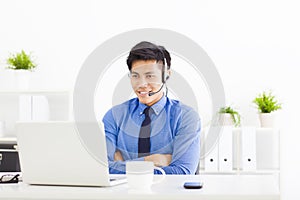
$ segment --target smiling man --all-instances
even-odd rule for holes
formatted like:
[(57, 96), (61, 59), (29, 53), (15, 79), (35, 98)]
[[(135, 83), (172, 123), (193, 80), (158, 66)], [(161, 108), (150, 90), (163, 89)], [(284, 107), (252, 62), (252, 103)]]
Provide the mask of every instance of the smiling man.
[[(127, 59), (127, 63), (129, 71), (129, 76), (132, 87), (137, 97), (125, 102), (110, 109), (104, 116), (103, 121), (105, 129), (108, 153), (109, 169), (111, 173), (125, 173), (125, 167), (126, 161), (135, 160), (153, 161), (156, 166), (162, 167), (167, 174), (195, 174), (197, 169), (200, 155), (200, 137), (201, 123), (198, 113), (191, 108), (183, 104), (179, 101), (168, 98), (166, 83), (171, 75), (170, 67), (171, 65), (171, 58), (169, 52), (162, 46), (158, 46), (152, 43), (143, 41), (139, 43), (132, 48)], [(160, 173), (158, 170), (154, 173)]]

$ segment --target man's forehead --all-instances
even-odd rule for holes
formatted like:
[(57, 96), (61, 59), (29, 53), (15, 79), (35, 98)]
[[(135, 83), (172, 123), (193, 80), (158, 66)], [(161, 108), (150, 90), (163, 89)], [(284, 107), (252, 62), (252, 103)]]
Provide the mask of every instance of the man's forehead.
[(161, 70), (162, 64), (158, 63), (153, 63), (151, 64), (147, 63), (149, 64), (144, 64), (136, 65), (132, 67), (131, 71), (138, 72), (152, 71)]

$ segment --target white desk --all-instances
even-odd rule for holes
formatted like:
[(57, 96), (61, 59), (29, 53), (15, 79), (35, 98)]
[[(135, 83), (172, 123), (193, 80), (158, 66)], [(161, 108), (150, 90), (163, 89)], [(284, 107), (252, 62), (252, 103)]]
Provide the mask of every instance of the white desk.
[[(278, 182), (278, 178), (276, 175), (268, 174), (264, 175), (206, 175), (194, 176), (172, 175), (168, 175), (164, 181), (158, 184), (152, 186), (151, 191), (132, 191), (128, 190), (128, 185), (124, 184), (108, 188), (90, 187), (74, 187), (52, 186), (33, 186), (22, 183), (16, 184), (0, 184), (0, 199), (84, 199), (139, 199), (137, 200), (146, 199), (156, 200), (159, 199), (182, 199), (186, 200), (190, 199), (213, 200), (219, 200), (223, 199), (230, 200), (236, 200), (240, 199), (247, 200), (280, 200), (280, 192)], [(188, 190), (183, 188), (183, 183), (186, 181), (203, 181), (204, 185), (202, 189), (198, 189)]]

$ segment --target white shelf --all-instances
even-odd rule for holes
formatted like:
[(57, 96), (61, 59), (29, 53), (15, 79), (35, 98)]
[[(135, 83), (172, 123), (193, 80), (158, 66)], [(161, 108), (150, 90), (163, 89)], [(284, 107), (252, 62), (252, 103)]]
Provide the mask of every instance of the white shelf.
[(38, 89), (24, 90), (8, 90), (2, 89), (0, 92), (0, 121), (4, 121), (5, 126), (4, 129), (4, 137), (15, 136), (15, 121), (47, 121), (68, 120), (72, 119), (72, 110), (73, 104), (72, 97), (73, 91), (65, 89), (63, 90), (42, 90)]
[(3, 144), (7, 144), (16, 143), (17, 142), (17, 138), (15, 137), (0, 137), (0, 143)]
[(280, 172), (280, 170), (273, 169), (271, 170), (262, 170), (248, 171), (238, 170), (226, 171), (228, 172), (220, 171), (206, 171), (202, 169), (201, 168), (199, 173), (200, 175), (203, 174), (214, 174), (231, 175), (235, 174), (240, 175), (258, 175), (275, 174), (279, 174)]
[[(214, 160), (218, 163), (216, 168), (206, 168), (205, 162), (208, 161), (203, 158), (200, 161), (200, 173), (207, 174), (259, 174), (280, 173), (280, 130), (277, 128), (262, 128), (259, 127), (255, 128), (256, 132), (255, 144), (255, 168), (251, 169), (243, 168), (242, 153), (242, 149), (243, 141), (241, 140), (242, 128), (233, 128), (232, 143), (233, 152), (232, 153), (232, 170), (224, 170), (220, 169), (219, 160), (219, 155), (217, 154)], [(203, 144), (205, 147), (205, 140), (203, 139)], [(217, 146), (214, 148), (218, 148), (218, 144)]]
[(68, 94), (72, 94), (72, 91), (70, 90), (0, 90), (0, 95), (57, 95)]

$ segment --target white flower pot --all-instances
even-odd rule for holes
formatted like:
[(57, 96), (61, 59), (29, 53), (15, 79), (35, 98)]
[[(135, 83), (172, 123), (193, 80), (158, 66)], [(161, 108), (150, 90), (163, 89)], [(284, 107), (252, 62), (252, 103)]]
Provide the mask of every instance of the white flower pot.
[(276, 117), (276, 113), (272, 112), (270, 113), (259, 113), (260, 126), (264, 128), (271, 128), (275, 126)]
[(219, 116), (218, 121), (220, 126), (234, 126), (234, 122), (232, 118), (231, 114), (226, 113), (223, 113), (219, 114)]
[(30, 81), (31, 77), (31, 71), (25, 70), (15, 70), (15, 88), (18, 90), (28, 90), (29, 88)]

